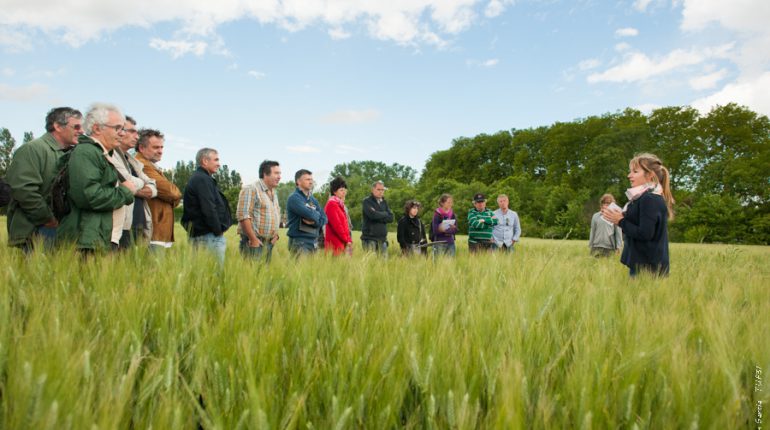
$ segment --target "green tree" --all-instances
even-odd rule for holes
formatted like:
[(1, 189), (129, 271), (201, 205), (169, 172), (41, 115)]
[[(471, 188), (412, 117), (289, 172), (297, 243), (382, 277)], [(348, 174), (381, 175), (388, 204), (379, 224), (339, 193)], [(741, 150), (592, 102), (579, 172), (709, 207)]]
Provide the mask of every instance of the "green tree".
[(0, 176), (4, 177), (11, 162), (12, 156), (16, 141), (7, 128), (0, 128)]

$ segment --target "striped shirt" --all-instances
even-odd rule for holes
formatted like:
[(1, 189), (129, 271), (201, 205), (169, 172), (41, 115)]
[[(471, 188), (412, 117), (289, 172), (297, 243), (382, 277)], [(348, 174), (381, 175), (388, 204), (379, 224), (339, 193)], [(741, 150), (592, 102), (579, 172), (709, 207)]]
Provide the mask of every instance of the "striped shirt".
[(493, 237), (493, 228), (498, 222), (497, 218), (493, 218), (494, 214), (488, 207), (483, 212), (473, 208), (468, 212), (468, 234), (469, 236), (468, 240), (470, 243), (487, 242), (491, 242)]
[[(252, 228), (259, 238), (271, 238), (277, 233), (281, 219), (279, 202), (275, 190), (270, 191), (261, 178), (253, 184), (245, 186), (240, 192), (236, 214), (238, 221), (251, 219)], [(238, 233), (242, 234), (240, 224), (238, 228)]]

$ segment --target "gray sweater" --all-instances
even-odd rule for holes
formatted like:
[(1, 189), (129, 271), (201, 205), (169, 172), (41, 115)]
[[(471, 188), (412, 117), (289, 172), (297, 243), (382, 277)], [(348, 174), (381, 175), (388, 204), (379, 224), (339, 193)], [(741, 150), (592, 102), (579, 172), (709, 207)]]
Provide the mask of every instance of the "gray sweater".
[(622, 245), (622, 231), (619, 226), (612, 225), (607, 222), (601, 217), (601, 213), (597, 212), (592, 216), (589, 244), (589, 248), (621, 249)]

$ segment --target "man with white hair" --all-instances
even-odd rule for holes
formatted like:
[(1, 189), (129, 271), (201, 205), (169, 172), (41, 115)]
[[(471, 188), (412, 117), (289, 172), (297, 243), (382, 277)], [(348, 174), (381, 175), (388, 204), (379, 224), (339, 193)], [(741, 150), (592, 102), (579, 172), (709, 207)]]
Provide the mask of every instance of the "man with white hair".
[(114, 149), (111, 161), (120, 174), (125, 178), (133, 182), (136, 186), (135, 199), (133, 203), (113, 211), (113, 225), (111, 241), (114, 249), (125, 249), (133, 245), (143, 237), (149, 243), (152, 235), (152, 221), (148, 201), (157, 195), (156, 181), (145, 174), (143, 170), (144, 165), (127, 152), (135, 147), (139, 136), (135, 121), (131, 116), (126, 116), (123, 135), (119, 137), (119, 146)]
[(136, 186), (130, 181), (120, 178), (117, 171), (109, 159), (124, 133), (125, 118), (119, 109), (113, 105), (97, 103), (91, 106), (85, 116), (83, 127), (86, 134), (79, 137), (78, 143), (70, 156), (68, 164), (68, 197), (72, 211), (62, 219), (58, 234), (61, 239), (74, 242), (77, 248), (84, 252), (91, 252), (110, 248), (110, 240), (112, 228), (112, 211), (133, 202)]

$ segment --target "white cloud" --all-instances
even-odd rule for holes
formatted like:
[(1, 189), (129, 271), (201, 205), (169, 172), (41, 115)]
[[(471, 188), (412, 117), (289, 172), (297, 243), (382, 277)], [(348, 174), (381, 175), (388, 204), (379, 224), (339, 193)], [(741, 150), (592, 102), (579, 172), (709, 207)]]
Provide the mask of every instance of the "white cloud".
[(491, 59), (481, 61), (472, 59), (465, 60), (468, 67), (479, 67), (490, 68), (495, 66), (499, 63), (499, 59), (495, 58)]
[(587, 60), (580, 61), (578, 64), (578, 69), (582, 71), (586, 71), (589, 70), (594, 69), (601, 65), (601, 62), (597, 59), (585, 59)]
[(689, 66), (693, 66), (712, 59), (727, 59), (733, 48), (734, 44), (726, 44), (711, 48), (687, 50), (677, 49), (661, 58), (653, 59), (640, 52), (633, 52), (625, 55), (622, 63), (612, 67), (602, 72), (589, 75), (587, 79), (589, 83), (608, 82), (635, 82), (642, 81)]
[(380, 117), (380, 112), (374, 109), (368, 109), (364, 110), (346, 110), (334, 112), (321, 118), (321, 122), (328, 124), (349, 124), (369, 122), (376, 120)]
[(187, 54), (192, 54), (198, 56), (202, 56), (206, 52), (208, 45), (206, 42), (200, 41), (172, 40), (165, 40), (157, 38), (153, 38), (150, 42), (149, 46), (159, 51), (168, 51), (174, 60)]
[(698, 99), (691, 103), (693, 107), (704, 113), (709, 111), (714, 107), (718, 105), (725, 105), (732, 102), (747, 106), (751, 109), (764, 115), (770, 115), (770, 72), (766, 72), (754, 80), (739, 80), (733, 83), (727, 84), (723, 89), (712, 95)]
[(32, 50), (33, 45), (29, 37), (21, 29), (3, 25), (1, 17), (0, 19), (0, 46), (3, 47), (4, 51), (11, 53), (18, 53)]
[(640, 105), (634, 106), (634, 109), (636, 109), (640, 111), (645, 114), (650, 114), (652, 111), (661, 107), (660, 105), (652, 103), (646, 103)]
[(321, 149), (317, 147), (308, 145), (300, 145), (298, 146), (287, 146), (286, 148), (289, 152), (296, 153), (320, 153)]
[(349, 145), (341, 144), (337, 144), (339, 145), (335, 145), (335, 153), (343, 155), (352, 154), (350, 153), (361, 154), (368, 152), (361, 148)]
[(104, 2), (95, 7), (93, 1), (56, 3), (33, 1), (14, 1), (3, 5), (3, 12), (0, 16), (0, 45), (27, 49), (31, 47), (29, 40), (17, 35), (13, 29), (22, 28), (31, 31), (41, 31), (46, 37), (75, 46), (97, 39), (104, 34), (129, 26), (149, 27), (161, 23), (180, 23), (179, 31), (188, 37), (176, 36), (170, 40), (157, 39), (155, 46), (183, 55), (187, 53), (209, 52), (198, 39), (212, 37), (221, 25), (241, 20), (252, 20), (262, 25), (272, 25), (291, 31), (297, 31), (312, 26), (329, 27), (331, 37), (346, 35), (341, 29), (348, 25), (367, 29), (371, 37), (408, 45), (444, 41), (440, 34), (453, 35), (465, 30), (481, 18), (492, 18), (500, 14), (512, 0), (401, 0), (385, 2), (377, 1), (333, 0), (227, 0), (216, 1), (135, 0), (128, 9), (122, 3)]
[(634, 9), (635, 9), (640, 12), (645, 12), (647, 8), (652, 1), (653, 0), (635, 0), (633, 5)]
[(334, 40), (342, 40), (347, 39), (351, 37), (351, 33), (347, 32), (343, 28), (339, 27), (335, 27), (328, 30), (328, 33), (330, 37)]
[(48, 87), (42, 84), (36, 83), (27, 86), (15, 87), (5, 84), (0, 84), (0, 100), (18, 102), (24, 102), (39, 99), (46, 95), (48, 91)]
[(770, 2), (763, 0), (733, 0), (729, 1), (715, 0), (685, 0), (682, 13), (683, 19), (681, 25), (681, 29), (691, 31), (704, 29), (709, 24), (714, 22), (730, 30), (741, 32), (750, 32), (767, 33), (770, 20)]
[(727, 69), (720, 69), (718, 71), (704, 75), (692, 78), (688, 81), (691, 87), (696, 90), (703, 90), (710, 89), (716, 87), (717, 83), (722, 80), (727, 76)]
[(513, 4), (513, 0), (491, 0), (487, 5), (484, 11), (484, 15), (489, 18), (493, 18), (498, 16), (502, 14), (505, 10), (507, 5)]
[(7, 67), (4, 67), (0, 72), (3, 76), (7, 77), (11, 77), (14, 76), (15, 72), (15, 70), (11, 68)]
[(630, 49), (631, 49), (631, 45), (627, 43), (623, 42), (619, 43), (614, 46), (615, 51), (620, 52), (626, 51)]
[(266, 77), (267, 76), (265, 73), (258, 71), (254, 70), (250, 70), (249, 72), (248, 70), (248, 75), (258, 80), (260, 80)]
[(628, 27), (626, 28), (620, 28), (615, 31), (615, 36), (618, 37), (633, 37), (638, 35), (639, 31), (634, 28)]

